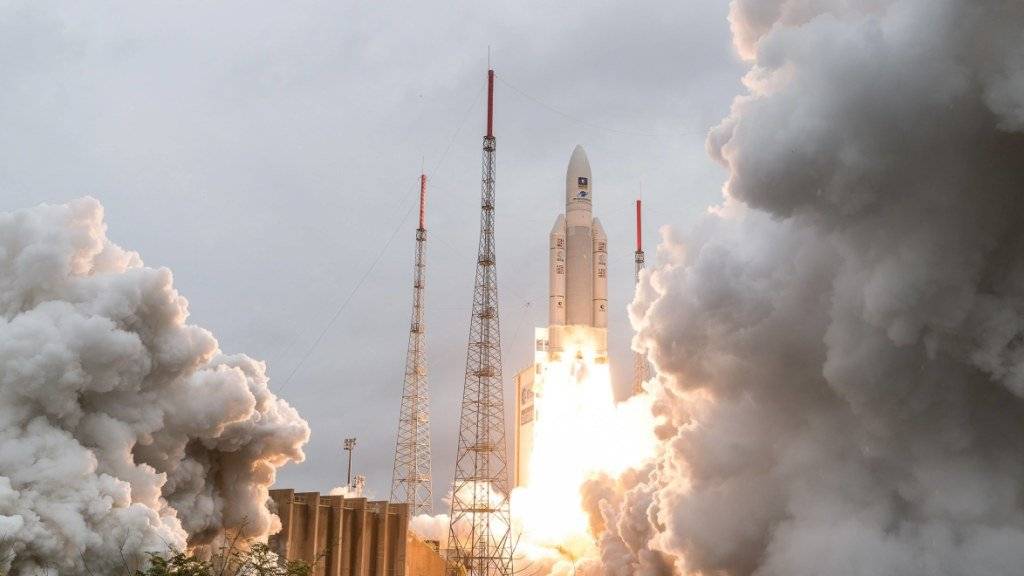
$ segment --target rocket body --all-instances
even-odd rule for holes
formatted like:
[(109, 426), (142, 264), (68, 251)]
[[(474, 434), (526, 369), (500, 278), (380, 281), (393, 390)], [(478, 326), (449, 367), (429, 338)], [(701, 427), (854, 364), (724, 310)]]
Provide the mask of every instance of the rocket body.
[(565, 191), (565, 214), (558, 216), (550, 236), (550, 298), (549, 323), (553, 326), (586, 326), (604, 328), (607, 324), (607, 238), (599, 221), (593, 217), (593, 189), (590, 165), (582, 146), (575, 146), (566, 172)]

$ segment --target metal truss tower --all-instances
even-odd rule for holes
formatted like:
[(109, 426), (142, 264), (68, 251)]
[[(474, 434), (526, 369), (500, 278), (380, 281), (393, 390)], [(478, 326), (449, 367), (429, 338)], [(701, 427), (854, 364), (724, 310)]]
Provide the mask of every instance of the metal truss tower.
[(450, 557), (457, 572), (464, 570), (470, 576), (510, 576), (512, 572), (512, 548), (510, 540), (510, 518), (508, 492), (508, 473), (504, 417), (499, 311), (495, 251), (495, 138), (493, 134), (493, 106), (494, 72), (489, 69), (487, 95), (487, 129), (483, 147), (480, 235), (461, 413), (457, 457), (454, 477), (449, 538)]
[[(639, 284), (641, 271), (645, 268), (645, 255), (642, 245), (642, 216), (641, 199), (636, 199), (636, 239), (635, 264), (635, 283)], [(649, 365), (645, 355), (635, 351), (634, 356), (634, 371), (633, 394), (638, 394), (643, 392), (643, 384), (650, 376)]]
[(391, 502), (408, 502), (410, 516), (433, 513), (429, 403), (429, 397), (425, 351), (425, 326), (423, 320), (425, 273), (425, 254), (427, 234), (425, 224), (426, 175), (420, 174), (419, 225), (416, 231), (416, 244), (414, 265), (413, 304), (407, 353), (391, 490)]

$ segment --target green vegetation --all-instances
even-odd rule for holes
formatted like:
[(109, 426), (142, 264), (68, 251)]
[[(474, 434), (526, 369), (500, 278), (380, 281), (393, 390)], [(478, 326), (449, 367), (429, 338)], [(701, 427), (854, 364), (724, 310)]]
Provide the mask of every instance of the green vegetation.
[(280, 565), (277, 557), (266, 544), (258, 543), (245, 551), (234, 549), (229, 553), (218, 556), (209, 561), (201, 560), (179, 551), (167, 556), (156, 554), (150, 554), (150, 565), (146, 570), (135, 570), (132, 576), (310, 576), (313, 568), (303, 561), (289, 561)]
[[(145, 569), (129, 568), (130, 561), (123, 558), (123, 568), (117, 572), (126, 576), (312, 576), (312, 566), (300, 560), (281, 562), (278, 557), (266, 544), (254, 543), (246, 551), (235, 547), (224, 549), (210, 560), (204, 560), (180, 551), (172, 551), (168, 553), (151, 553), (148, 557), (148, 565)], [(14, 553), (0, 543), (0, 576), (8, 576), (6, 568), (14, 558)], [(86, 573), (94, 574), (87, 566)]]
[[(312, 576), (314, 566), (322, 560), (323, 554), (311, 564), (301, 560), (283, 561), (267, 544), (252, 541), (236, 535), (222, 540), (223, 544), (219, 546), (199, 547), (197, 555), (175, 549), (150, 553), (145, 556), (121, 552), (120, 567), (113, 572), (97, 572), (95, 567), (90, 565), (84, 556), (81, 571), (90, 576), (99, 576), (103, 574), (110, 576)], [(9, 576), (17, 554), (12, 543), (0, 534), (0, 576)], [(36, 564), (43, 564), (32, 574), (39, 576), (46, 574), (59, 574), (60, 570), (46, 567), (46, 563), (35, 559)]]

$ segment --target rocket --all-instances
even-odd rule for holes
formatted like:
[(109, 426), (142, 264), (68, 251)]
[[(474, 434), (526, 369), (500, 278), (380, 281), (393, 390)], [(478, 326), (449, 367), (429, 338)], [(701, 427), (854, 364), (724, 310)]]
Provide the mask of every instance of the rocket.
[(534, 329), (534, 363), (515, 375), (515, 451), (513, 477), (516, 486), (529, 485), (531, 455), (535, 446), (534, 427), (540, 408), (535, 402), (544, 395), (547, 387), (565, 384), (564, 378), (552, 377), (547, 365), (553, 361), (575, 361), (592, 358), (596, 364), (607, 364), (607, 315), (608, 301), (607, 278), (607, 237), (599, 220), (593, 217), (593, 185), (588, 158), (582, 146), (575, 146), (565, 175), (565, 212), (557, 216), (549, 237), (549, 326)]
[(584, 149), (577, 144), (572, 154), (566, 173), (565, 194), (565, 213), (558, 216), (550, 235), (549, 276), (550, 280), (549, 321), (550, 326), (588, 326), (598, 328), (607, 328), (607, 237), (599, 220), (593, 217), (593, 185), (590, 166)]

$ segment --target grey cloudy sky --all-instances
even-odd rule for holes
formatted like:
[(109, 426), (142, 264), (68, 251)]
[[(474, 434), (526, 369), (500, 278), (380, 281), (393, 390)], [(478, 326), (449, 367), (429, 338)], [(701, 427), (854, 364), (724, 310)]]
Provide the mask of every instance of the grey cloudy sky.
[[(704, 134), (727, 112), (743, 71), (730, 43), (726, 0), (670, 2), (391, 2), (95, 2), (87, 4), (0, 1), (0, 210), (91, 195), (104, 202), (112, 240), (139, 252), (148, 265), (169, 267), (191, 306), (191, 321), (213, 331), (224, 350), (267, 360), (274, 388), (295, 405), (314, 429), (305, 464), (284, 468), (278, 485), (324, 490), (343, 482), (342, 437), (358, 436), (355, 470), (368, 476), (371, 493), (387, 496), (408, 326), (416, 180), (423, 162), (431, 178), (428, 217), (428, 338), (433, 421), (435, 493), (440, 496), (451, 477), (476, 246), (482, 99), (488, 45), (497, 71), (498, 247), (506, 380), (530, 361), (532, 328), (546, 320), (547, 233), (563, 204), (564, 168), (575, 143), (587, 148), (594, 174), (596, 211), (610, 238), (611, 356), (618, 389), (628, 388), (631, 366), (626, 306), (632, 297), (632, 202), (642, 177), (648, 218), (647, 243), (653, 248), (657, 225), (687, 226), (718, 198), (725, 172), (704, 153)], [(287, 386), (284, 382), (380, 254), (379, 262)]]

